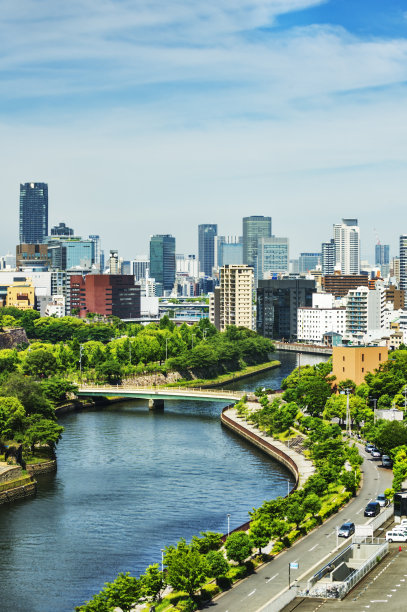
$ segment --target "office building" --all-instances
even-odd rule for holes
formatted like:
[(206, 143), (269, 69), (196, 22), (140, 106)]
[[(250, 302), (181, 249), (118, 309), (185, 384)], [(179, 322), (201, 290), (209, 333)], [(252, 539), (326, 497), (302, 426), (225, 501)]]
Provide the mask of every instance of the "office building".
[(41, 269), (46, 270), (51, 264), (51, 258), (48, 252), (48, 248), (47, 244), (28, 244), (24, 243), (16, 246), (16, 268), (20, 270), (28, 267), (30, 268), (34, 267), (39, 270)]
[(268, 338), (288, 341), (297, 339), (297, 325), (298, 307), (312, 307), (312, 296), (316, 289), (315, 281), (301, 278), (291, 279), (285, 278), (283, 279), (259, 280), (257, 292), (257, 332)]
[(5, 305), (7, 307), (14, 307), (20, 310), (31, 310), (35, 308), (35, 289), (29, 277), (25, 280), (15, 281), (7, 287), (7, 291)]
[(215, 238), (217, 234), (217, 224), (200, 224), (198, 227), (198, 248), (199, 268), (200, 272), (206, 276), (212, 276), (212, 270), (215, 264)]
[(405, 301), (405, 295), (403, 290), (397, 289), (394, 285), (390, 285), (385, 288), (385, 300), (387, 305), (389, 303), (393, 305), (393, 309), (396, 310), (404, 309)]
[(47, 237), (46, 242), (51, 268), (59, 270), (67, 270), (78, 267), (91, 269), (95, 261), (95, 244), (93, 240), (89, 239), (83, 239), (80, 237), (66, 237), (56, 235)]
[[(244, 265), (227, 265), (220, 268), (219, 321), (220, 331), (224, 331), (228, 325), (242, 326), (251, 329), (253, 328), (253, 303), (254, 273), (251, 267)], [(216, 320), (217, 316), (215, 313), (214, 317)]]
[(74, 231), (73, 229), (66, 226), (66, 224), (61, 222), (58, 225), (51, 228), (51, 236), (56, 236), (69, 237), (74, 236)]
[(255, 269), (257, 265), (258, 243), (259, 239), (263, 237), (268, 238), (272, 236), (272, 217), (258, 216), (243, 217), (243, 264), (251, 266)]
[(93, 264), (97, 270), (103, 273), (104, 269), (104, 261), (103, 252), (101, 248), (101, 240), (99, 235), (89, 235), (89, 240), (93, 241)]
[(157, 289), (163, 292), (171, 292), (174, 286), (176, 269), (175, 246), (175, 238), (170, 235), (153, 235), (150, 240), (150, 276), (155, 279), (157, 285)]
[(190, 254), (186, 255), (182, 254), (176, 254), (176, 274), (185, 274), (190, 277), (196, 279), (199, 277), (199, 264), (196, 258), (195, 254)]
[(19, 226), (19, 242), (22, 244), (39, 244), (43, 243), (45, 238), (48, 234), (48, 185), (45, 183), (36, 183), (32, 182), (30, 183), (20, 184)]
[(146, 273), (148, 276), (149, 266), (149, 258), (145, 255), (140, 255), (131, 261), (131, 265), (132, 267), (131, 272), (135, 277), (136, 282), (146, 277)]
[(257, 275), (258, 279), (264, 279), (269, 278), (274, 274), (287, 274), (289, 270), (289, 238), (272, 236), (259, 238), (258, 243), (257, 266)]
[(12, 253), (8, 253), (5, 255), (0, 257), (0, 270), (12, 270), (16, 268), (16, 256), (11, 254)]
[(300, 253), (299, 262), (299, 274), (308, 274), (311, 270), (315, 270), (317, 266), (321, 266), (321, 259), (322, 257), (321, 253)]
[(337, 298), (343, 297), (348, 294), (349, 290), (354, 289), (360, 286), (368, 286), (369, 280), (367, 275), (351, 275), (333, 274), (331, 275), (322, 276), (322, 289), (327, 293), (331, 293)]
[(81, 317), (85, 317), (89, 312), (107, 316), (114, 316), (124, 319), (132, 319), (140, 317), (140, 287), (134, 283), (134, 275), (106, 274), (88, 274), (85, 276), (79, 274), (70, 276), (70, 305), (71, 311), (77, 312)]
[(390, 249), (389, 245), (383, 244), (382, 245), (379, 241), (375, 246), (375, 265), (378, 266), (389, 265), (390, 263), (390, 256), (389, 258)]
[(339, 267), (343, 275), (360, 275), (360, 232), (357, 219), (342, 219), (342, 223), (333, 225), (335, 248), (335, 265)]
[(229, 265), (234, 264), (239, 265), (243, 265), (243, 240), (242, 236), (232, 235), (228, 235), (224, 236), (215, 236), (215, 267), (219, 268), (225, 265)]
[(407, 291), (407, 235), (401, 235), (399, 241), (399, 288), (406, 293)]
[(117, 275), (121, 273), (121, 268), (119, 259), (118, 252), (117, 250), (110, 250), (109, 259), (109, 274), (113, 275)]

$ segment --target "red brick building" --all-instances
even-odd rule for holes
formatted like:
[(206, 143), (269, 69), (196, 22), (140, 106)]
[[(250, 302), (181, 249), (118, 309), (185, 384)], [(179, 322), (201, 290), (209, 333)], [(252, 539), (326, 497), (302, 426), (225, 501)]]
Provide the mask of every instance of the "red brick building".
[(71, 313), (75, 309), (81, 317), (85, 317), (89, 312), (107, 316), (111, 315), (124, 319), (132, 319), (140, 317), (140, 287), (135, 285), (134, 276), (130, 275), (87, 274), (86, 276), (78, 275), (72, 275), (70, 279), (70, 291)]

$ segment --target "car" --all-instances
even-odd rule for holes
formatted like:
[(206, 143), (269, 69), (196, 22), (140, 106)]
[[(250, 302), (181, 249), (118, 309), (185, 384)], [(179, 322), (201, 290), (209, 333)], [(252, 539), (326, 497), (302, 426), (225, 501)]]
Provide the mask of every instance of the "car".
[(380, 507), (384, 507), (388, 506), (390, 502), (389, 501), (384, 494), (379, 494), (376, 499), (377, 502), (379, 503)]
[(378, 502), (374, 501), (375, 502), (369, 502), (365, 508), (364, 512), (364, 516), (367, 517), (372, 517), (377, 516), (380, 512), (380, 506)]
[(390, 542), (406, 542), (407, 540), (407, 535), (406, 533), (398, 532), (393, 530), (386, 533), (386, 541)]
[(399, 526), (403, 526), (407, 527), (407, 519), (405, 518), (406, 519), (402, 519)]
[(371, 454), (372, 458), (376, 459), (380, 459), (381, 457), (381, 453), (378, 449), (374, 448), (373, 450), (372, 448)]
[(374, 444), (370, 443), (366, 443), (365, 447), (365, 451), (369, 453), (371, 452), (373, 448), (375, 448)]
[(342, 537), (347, 538), (354, 534), (355, 532), (355, 524), (352, 522), (345, 522), (338, 530), (338, 537)]
[(391, 468), (393, 467), (393, 463), (391, 459), (388, 455), (382, 455), (382, 467), (387, 468)]

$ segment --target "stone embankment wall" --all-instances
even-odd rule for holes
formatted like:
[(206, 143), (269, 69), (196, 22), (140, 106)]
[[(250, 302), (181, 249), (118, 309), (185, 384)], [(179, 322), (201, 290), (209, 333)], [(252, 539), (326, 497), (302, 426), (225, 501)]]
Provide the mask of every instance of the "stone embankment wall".
[(22, 474), (22, 467), (13, 465), (8, 466), (8, 465), (2, 462), (0, 465), (0, 484), (13, 480), (20, 478)]
[(0, 505), (4, 503), (12, 502), (26, 497), (31, 496), (36, 494), (36, 484), (37, 484), (34, 480), (33, 482), (16, 488), (0, 492)]
[(171, 371), (166, 375), (160, 372), (140, 375), (135, 377), (123, 380), (123, 384), (129, 384), (136, 387), (146, 387), (164, 385), (177, 382), (182, 379), (182, 375), (178, 372)]
[(57, 470), (57, 463), (55, 459), (51, 461), (43, 462), (42, 463), (30, 464), (27, 465), (27, 471), (30, 475), (34, 475), (53, 472)]
[(0, 350), (6, 349), (10, 349), (14, 348), (20, 344), (24, 343), (28, 344), (29, 342), (28, 338), (24, 329), (22, 328), (3, 328), (3, 331), (0, 331)]
[[(286, 446), (281, 442), (272, 438), (259, 430), (239, 417), (235, 409), (228, 407), (222, 412), (221, 419), (222, 424), (229, 428), (252, 443), (284, 465), (294, 476), (296, 480), (296, 487), (302, 487), (306, 481), (315, 471), (313, 464), (298, 452)], [(250, 402), (248, 404), (250, 409)]]

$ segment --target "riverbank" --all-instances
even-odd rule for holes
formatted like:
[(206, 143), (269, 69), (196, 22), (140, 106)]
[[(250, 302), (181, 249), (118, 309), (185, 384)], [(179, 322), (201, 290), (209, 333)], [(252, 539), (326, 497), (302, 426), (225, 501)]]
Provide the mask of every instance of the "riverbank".
[(201, 388), (216, 388), (224, 385), (229, 384), (245, 379), (254, 375), (263, 373), (281, 366), (281, 362), (277, 360), (266, 362), (266, 363), (250, 366), (238, 371), (224, 374), (212, 379), (194, 379), (186, 381), (179, 381), (165, 385), (169, 387), (173, 386), (180, 387), (194, 387), (198, 386)]
[(31, 496), (36, 494), (37, 483), (32, 477), (32, 475), (23, 473), (21, 466), (15, 465), (9, 465), (4, 462), (0, 462), (0, 505), (20, 499)]

